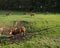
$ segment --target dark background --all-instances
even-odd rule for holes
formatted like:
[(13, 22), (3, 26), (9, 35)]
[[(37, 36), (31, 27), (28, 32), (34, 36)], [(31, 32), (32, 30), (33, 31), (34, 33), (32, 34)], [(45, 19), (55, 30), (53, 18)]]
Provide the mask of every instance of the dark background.
[(60, 13), (60, 0), (0, 0), (0, 10), (13, 10), (22, 11), (26, 11), (31, 12), (29, 11), (38, 12), (48, 12), (57, 13), (55, 12)]

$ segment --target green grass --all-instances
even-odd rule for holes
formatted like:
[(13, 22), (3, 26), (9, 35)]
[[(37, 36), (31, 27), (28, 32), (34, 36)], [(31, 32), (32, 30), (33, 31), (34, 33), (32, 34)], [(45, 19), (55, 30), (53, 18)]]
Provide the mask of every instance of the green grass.
[[(33, 16), (32, 17), (29, 15), (29, 13), (27, 13), (27, 15), (22, 15), (22, 13), (21, 12), (14, 12), (13, 15), (9, 15), (9, 16), (7, 16), (5, 15), (5, 12), (1, 12), (0, 14), (2, 15), (0, 15), (0, 24), (2, 27), (3, 25), (10, 25), (13, 26), (14, 24), (13, 24), (13, 21), (17, 20), (18, 21), (24, 20), (29, 22), (29, 24), (26, 25), (27, 26), (27, 32), (34, 32), (34, 33), (40, 33), (38, 35), (35, 35), (30, 38), (28, 37), (28, 39), (20, 42), (18, 43), (18, 42), (12, 44), (9, 44), (9, 42), (8, 41), (4, 41), (4, 42), (2, 41), (2, 43), (1, 45), (0, 48), (60, 48), (60, 14), (39, 14), (38, 12), (35, 16)], [(46, 29), (46, 28), (49, 28), (49, 29)], [(57, 26), (57, 27), (56, 26)], [(29, 28), (30, 27), (30, 28)], [(44, 30), (45, 29), (45, 30)]]

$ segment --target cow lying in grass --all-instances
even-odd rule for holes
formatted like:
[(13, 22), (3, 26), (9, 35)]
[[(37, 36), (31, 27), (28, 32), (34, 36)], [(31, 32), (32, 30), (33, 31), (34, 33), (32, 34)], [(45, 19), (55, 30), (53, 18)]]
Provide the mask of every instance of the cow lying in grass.
[(18, 33), (21, 37), (25, 36), (26, 29), (27, 28), (23, 26), (19, 28), (14, 28), (11, 30), (10, 35), (13, 35), (13, 39), (15, 35), (16, 36)]
[(10, 11), (6, 13), (6, 17), (7, 16), (12, 14), (12, 11)]
[(26, 15), (26, 12), (23, 12), (23, 15)]
[(31, 11), (30, 16), (35, 16), (35, 13), (32, 13)]

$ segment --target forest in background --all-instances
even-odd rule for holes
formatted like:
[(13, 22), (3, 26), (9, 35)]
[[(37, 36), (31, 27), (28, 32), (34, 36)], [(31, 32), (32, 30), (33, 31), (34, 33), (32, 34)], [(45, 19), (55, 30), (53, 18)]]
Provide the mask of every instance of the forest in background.
[(29, 11), (38, 12), (46, 12), (49, 11), (47, 12), (57, 13), (55, 12), (59, 13), (60, 11), (60, 0), (0, 0), (0, 10), (15, 10), (22, 11), (26, 11), (31, 12)]

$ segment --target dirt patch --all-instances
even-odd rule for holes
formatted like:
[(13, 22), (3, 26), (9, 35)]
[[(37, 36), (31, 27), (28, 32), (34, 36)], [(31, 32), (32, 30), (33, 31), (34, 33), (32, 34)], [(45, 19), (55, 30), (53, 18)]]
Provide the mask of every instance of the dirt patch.
[(14, 26), (18, 27), (21, 26), (25, 26), (30, 22), (26, 21), (13, 21), (14, 23), (13, 22)]

